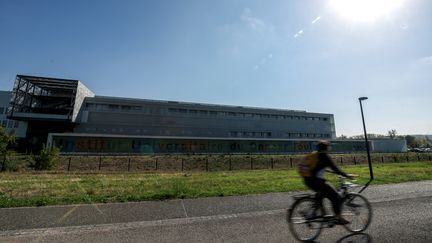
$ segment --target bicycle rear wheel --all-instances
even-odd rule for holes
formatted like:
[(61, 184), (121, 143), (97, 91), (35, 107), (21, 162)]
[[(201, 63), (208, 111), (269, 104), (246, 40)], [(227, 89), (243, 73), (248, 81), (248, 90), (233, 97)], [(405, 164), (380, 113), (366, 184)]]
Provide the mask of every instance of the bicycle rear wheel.
[(294, 203), (292, 207), (287, 214), (288, 218), (287, 218), (289, 225), (290, 230), (295, 238), (300, 241), (312, 241), (318, 237), (321, 231), (322, 227), (322, 209), (315, 209), (315, 200), (312, 198), (301, 198)]
[(344, 198), (341, 210), (343, 217), (351, 223), (344, 225), (347, 230), (351, 232), (361, 232), (365, 230), (369, 225), (371, 221), (372, 217), (372, 210), (370, 204), (367, 199), (363, 196), (359, 194), (355, 193), (348, 193), (346, 197)]

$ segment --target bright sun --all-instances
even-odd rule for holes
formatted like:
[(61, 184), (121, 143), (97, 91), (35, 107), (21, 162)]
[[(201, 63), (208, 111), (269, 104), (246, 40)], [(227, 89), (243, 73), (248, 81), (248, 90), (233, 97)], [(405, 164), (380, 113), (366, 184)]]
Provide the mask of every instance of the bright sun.
[(364, 22), (370, 22), (382, 17), (387, 16), (392, 12), (401, 6), (404, 0), (331, 0), (331, 6), (343, 17), (353, 21)]

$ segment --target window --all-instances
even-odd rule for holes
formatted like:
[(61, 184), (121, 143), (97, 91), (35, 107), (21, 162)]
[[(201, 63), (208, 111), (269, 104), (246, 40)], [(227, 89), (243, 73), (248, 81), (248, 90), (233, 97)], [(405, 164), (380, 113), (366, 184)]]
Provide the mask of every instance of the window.
[(12, 128), (13, 126), (14, 121), (12, 120), (8, 120), (8, 128)]
[(174, 108), (168, 108), (168, 111), (172, 113), (174, 113), (178, 112), (178, 109)]
[(19, 121), (15, 121), (14, 124), (14, 128), (18, 128), (19, 124)]
[(2, 120), (2, 123), (1, 123), (3, 127), (6, 127), (7, 123), (7, 121), (6, 120)]
[(94, 109), (95, 105), (92, 103), (86, 103), (86, 108), (90, 109)]
[(127, 105), (122, 105), (121, 108), (121, 110), (126, 110), (127, 111), (132, 109), (131, 106)]
[(236, 116), (236, 113), (234, 112), (228, 112), (228, 115), (231, 116)]
[(4, 107), (0, 107), (0, 114), (4, 114), (5, 110), (5, 108)]
[(216, 116), (217, 115), (217, 111), (209, 111), (209, 114), (213, 116)]
[(178, 109), (179, 113), (187, 113), (187, 109), (179, 109), (179, 111)]
[(108, 106), (109, 110), (118, 110), (119, 109), (119, 105), (115, 105), (111, 104), (109, 105)]
[(231, 137), (237, 137), (238, 132), (234, 131), (231, 131), (230, 134)]
[(96, 104), (96, 110), (107, 110), (108, 106), (105, 104)]
[(197, 114), (199, 112), (196, 110), (189, 110), (189, 113), (193, 114)]
[(203, 115), (207, 115), (208, 112), (205, 110), (199, 110), (199, 114)]

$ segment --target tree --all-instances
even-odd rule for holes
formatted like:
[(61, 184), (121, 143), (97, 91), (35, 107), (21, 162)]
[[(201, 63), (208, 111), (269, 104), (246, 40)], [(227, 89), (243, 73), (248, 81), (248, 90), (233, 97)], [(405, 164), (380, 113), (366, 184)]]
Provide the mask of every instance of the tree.
[(342, 134), (342, 135), (339, 136), (338, 139), (348, 139), (347, 136)]
[(6, 162), (8, 151), (8, 146), (9, 146), (15, 142), (15, 134), (16, 133), (12, 132), (8, 134), (3, 126), (0, 125), (0, 155), (3, 159), (1, 169), (1, 171), (4, 171), (6, 168)]
[(416, 138), (414, 136), (408, 135), (404, 137), (406, 138), (405, 139), (407, 143), (407, 146), (411, 148), (417, 147)]
[(392, 129), (388, 131), (388, 137), (392, 138), (390, 139), (395, 139), (397, 135), (397, 131), (394, 129)]
[(35, 155), (33, 156), (33, 160), (30, 165), (30, 167), (32, 167), (36, 170), (48, 170), (55, 169), (57, 166), (59, 162), (60, 158), (59, 153), (60, 155), (60, 148), (55, 147), (49, 148), (43, 144), (43, 148), (41, 150), (39, 155)]

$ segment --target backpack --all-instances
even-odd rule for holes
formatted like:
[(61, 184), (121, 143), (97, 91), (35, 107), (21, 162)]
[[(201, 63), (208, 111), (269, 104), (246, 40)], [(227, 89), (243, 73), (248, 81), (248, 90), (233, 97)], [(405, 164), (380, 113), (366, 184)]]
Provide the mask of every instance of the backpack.
[(313, 170), (315, 169), (318, 164), (319, 161), (318, 156), (318, 152), (313, 152), (309, 154), (308, 154), (299, 162), (298, 167), (299, 174), (303, 177), (311, 177), (312, 175)]

